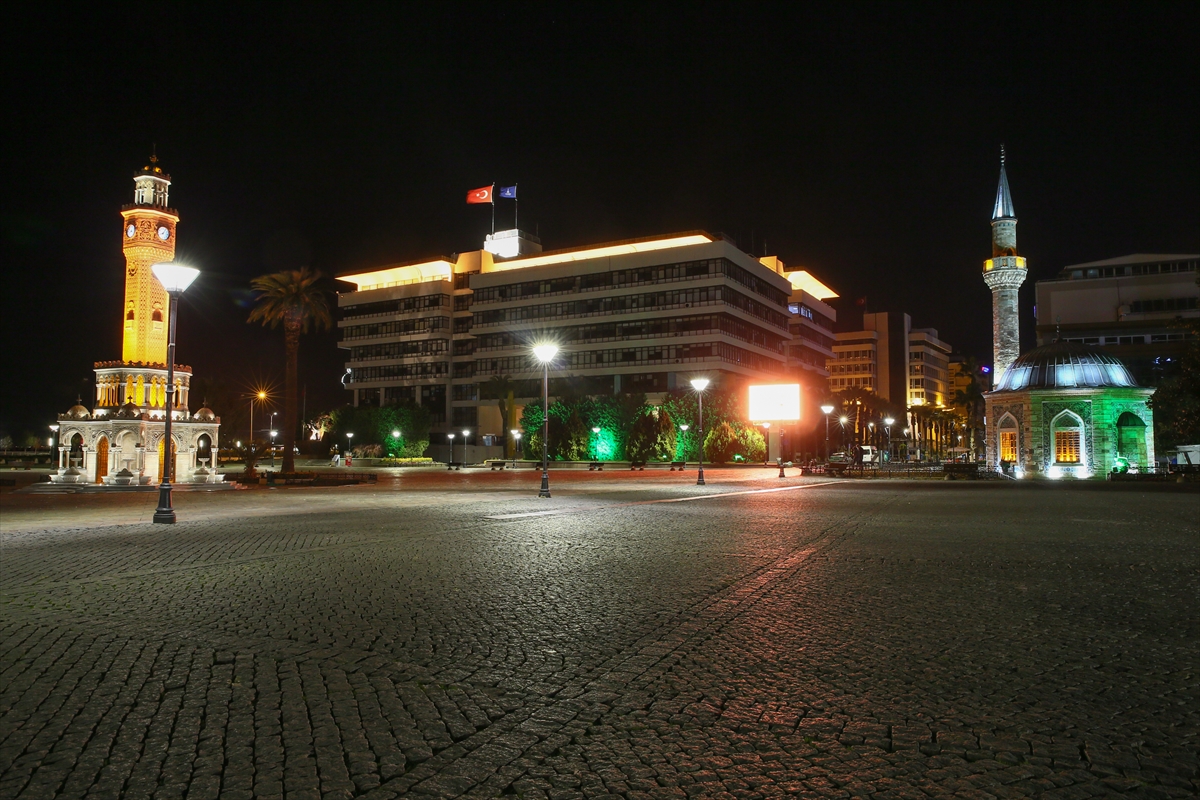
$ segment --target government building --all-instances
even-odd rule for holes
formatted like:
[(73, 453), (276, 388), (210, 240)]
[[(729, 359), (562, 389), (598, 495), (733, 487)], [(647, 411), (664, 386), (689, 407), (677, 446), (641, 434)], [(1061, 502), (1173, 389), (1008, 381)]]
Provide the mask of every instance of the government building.
[[(692, 377), (706, 375), (718, 387), (733, 389), (749, 382), (794, 382), (807, 372), (824, 382), (824, 360), (831, 355), (833, 310), (823, 301), (837, 295), (805, 271), (789, 272), (777, 257), (754, 258), (720, 236), (691, 232), (543, 252), (536, 238), (516, 230), (490, 235), (483, 249), (425, 262), (396, 264), (337, 276), (355, 289), (338, 293), (340, 344), (349, 354), (345, 384), (355, 406), (384, 405), (409, 399), (431, 410), (436, 434), (469, 430), (477, 445), (502, 445), (523, 404), (541, 396), (541, 365), (532, 357), (532, 346), (551, 341), (562, 349), (551, 367), (551, 396), (570, 389), (588, 394), (644, 393), (652, 397), (686, 386)], [(504, 421), (487, 385), (492, 378), (504, 380), (515, 398)]]

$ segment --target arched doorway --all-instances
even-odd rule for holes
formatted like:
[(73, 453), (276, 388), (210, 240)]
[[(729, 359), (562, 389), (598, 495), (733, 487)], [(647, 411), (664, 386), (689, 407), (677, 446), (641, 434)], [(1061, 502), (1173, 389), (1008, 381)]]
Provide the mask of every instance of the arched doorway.
[(75, 433), (71, 438), (69, 444), (68, 459), (67, 468), (76, 467), (82, 470), (84, 466), (83, 459), (84, 455), (83, 450), (83, 438), (81, 434)]
[(96, 483), (102, 483), (104, 477), (108, 475), (109, 447), (109, 443), (107, 437), (101, 436), (97, 442), (96, 449)]
[(211, 444), (211, 437), (206, 433), (199, 435), (196, 444), (196, 458), (197, 466), (201, 466), (205, 465), (205, 460), (208, 460), (207, 467), (212, 468), (216, 466), (213, 460), (213, 454)]
[(1117, 455), (1128, 460), (1131, 465), (1142, 466), (1147, 465), (1146, 423), (1135, 414), (1127, 411), (1121, 414), (1117, 421)]
[[(158, 447), (158, 458), (159, 462), (158, 469), (158, 481), (162, 482), (164, 475), (164, 471), (167, 461), (164, 457), (164, 442), (165, 436), (159, 440)], [(170, 456), (175, 467), (172, 471), (172, 480), (177, 479), (177, 465), (174, 460), (177, 454), (177, 447), (172, 436), (171, 443), (171, 452)]]

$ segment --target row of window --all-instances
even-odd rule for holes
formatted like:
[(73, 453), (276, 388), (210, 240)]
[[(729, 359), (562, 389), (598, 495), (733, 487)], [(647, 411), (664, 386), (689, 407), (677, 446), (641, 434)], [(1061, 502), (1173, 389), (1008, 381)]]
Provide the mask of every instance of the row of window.
[[(716, 359), (758, 370), (778, 372), (783, 369), (783, 363), (723, 342), (711, 342), (681, 345), (640, 347), (617, 350), (576, 351), (568, 354), (557, 363), (559, 369), (595, 369), (619, 366), (665, 363), (686, 363)], [(472, 372), (463, 371), (462, 377), (531, 372), (541, 368), (531, 355), (476, 359), (474, 364), (455, 364), (455, 377), (460, 377), (458, 367), (474, 367)]]
[(667, 290), (642, 294), (567, 301), (528, 306), (482, 311), (475, 314), (475, 324), (482, 326), (596, 315), (609, 315), (722, 303), (738, 309), (785, 330), (787, 329), (787, 316), (728, 287), (710, 286), (687, 289)]
[(1131, 302), (1130, 307), (1131, 313), (1143, 313), (1194, 310), (1198, 308), (1198, 297), (1180, 297), (1149, 300), (1136, 300)]
[(342, 307), (343, 319), (350, 319), (363, 316), (390, 313), (405, 313), (449, 306), (451, 296), (439, 293), (391, 300), (353, 305)]
[(1110, 267), (1102, 267), (1070, 270), (1069, 275), (1070, 279), (1079, 279), (1167, 274), (1180, 272), (1197, 271), (1197, 261), (1179, 261), (1175, 262), (1141, 264)]
[(813, 342), (827, 349), (832, 349), (836, 342), (834, 338), (819, 333), (806, 326), (798, 325), (793, 325), (791, 329), (793, 336)]
[(356, 383), (387, 379), (406, 379), (428, 377), (438, 377), (447, 375), (449, 365), (443, 361), (431, 362), (399, 364), (368, 367), (357, 367), (352, 369), (350, 381)]
[(474, 293), (474, 303), (492, 303), (541, 296), (593, 291), (723, 276), (740, 283), (780, 307), (786, 302), (787, 295), (764, 280), (726, 259), (709, 259), (699, 261), (644, 267), (526, 282), (477, 289)]
[[(680, 336), (719, 332), (779, 353), (783, 353), (783, 338), (726, 314), (702, 314), (702, 315), (621, 322), (603, 322), (555, 329), (555, 337), (561, 343), (585, 343)], [(475, 350), (480, 351), (518, 347), (527, 345), (527, 336), (511, 332), (480, 333)]]
[(868, 350), (840, 351), (836, 353), (834, 357), (839, 360), (850, 360), (873, 359), (876, 351), (873, 349)]
[(829, 387), (835, 390), (845, 388), (863, 388), (869, 390), (873, 387), (873, 382), (871, 378), (829, 378)]
[(842, 364), (830, 363), (827, 368), (831, 374), (864, 373), (874, 373), (877, 366), (873, 363), (851, 364)]
[(429, 356), (438, 355), (446, 352), (448, 348), (448, 340), (441, 338), (436, 339), (423, 339), (358, 346), (351, 348), (351, 360), (355, 361), (374, 360), (412, 356)]
[(448, 329), (450, 325), (450, 319), (444, 316), (435, 316), (416, 319), (398, 320), (345, 327), (342, 337), (344, 340), (362, 338), (370, 338), (416, 334)]

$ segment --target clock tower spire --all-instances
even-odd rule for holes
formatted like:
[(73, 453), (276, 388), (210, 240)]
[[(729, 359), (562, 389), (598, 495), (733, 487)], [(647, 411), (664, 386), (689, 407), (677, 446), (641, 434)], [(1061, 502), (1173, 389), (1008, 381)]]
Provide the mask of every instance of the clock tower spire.
[(126, 261), (124, 302), (122, 310), (123, 338), (122, 362), (165, 365), (167, 358), (167, 340), (169, 304), (166, 292), (151, 272), (152, 264), (174, 261), (176, 227), (179, 220), (178, 213), (167, 204), (171, 178), (158, 164), (157, 155), (151, 155), (149, 162), (133, 178), (135, 184), (134, 203), (122, 207), (123, 227), (123, 249)]

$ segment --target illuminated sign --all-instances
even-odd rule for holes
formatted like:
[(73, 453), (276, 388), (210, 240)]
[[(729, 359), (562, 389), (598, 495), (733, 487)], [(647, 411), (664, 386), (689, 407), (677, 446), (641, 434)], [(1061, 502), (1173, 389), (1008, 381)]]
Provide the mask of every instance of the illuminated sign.
[(749, 419), (756, 422), (775, 421), (794, 421), (800, 419), (800, 384), (777, 384), (775, 385), (753, 385), (749, 387)]

